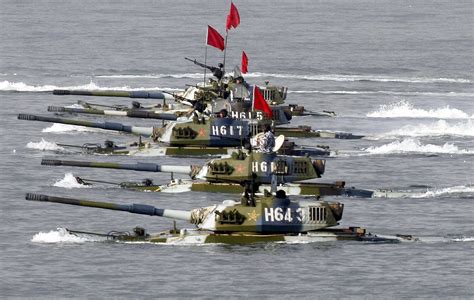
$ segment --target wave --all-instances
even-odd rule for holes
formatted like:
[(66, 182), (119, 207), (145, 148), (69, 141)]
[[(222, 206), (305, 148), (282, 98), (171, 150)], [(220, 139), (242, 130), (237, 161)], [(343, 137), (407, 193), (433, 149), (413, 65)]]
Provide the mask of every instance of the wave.
[(452, 92), (427, 92), (417, 91), (409, 92), (401, 91), (403, 92), (391, 91), (367, 91), (359, 90), (361, 91), (343, 90), (329, 90), (325, 91), (319, 90), (289, 90), (288, 93), (290, 94), (294, 93), (295, 94), (309, 94), (340, 95), (346, 95), (344, 94), (353, 95), (363, 95), (380, 94), (402, 96), (432, 96), (455, 97), (474, 97), (474, 93)]
[(70, 233), (64, 228), (57, 228), (56, 230), (52, 230), (49, 232), (40, 232), (36, 234), (32, 237), (31, 241), (37, 243), (79, 243), (92, 242), (103, 241), (107, 239), (94, 236), (78, 236)]
[[(363, 81), (386, 82), (420, 83), (471, 83), (471, 79), (457, 78), (448, 78), (440, 77), (442, 78), (419, 77), (399, 77), (379, 75), (357, 75), (335, 74), (316, 74), (312, 75), (292, 74), (285, 74), (257, 72), (244, 74), (246, 78), (252, 78), (267, 77), (291, 79), (295, 79), (315, 81), (331, 81), (346, 82)], [(198, 79), (202, 78), (203, 73), (181, 73), (177, 74), (143, 74), (139, 75), (135, 74), (97, 75), (94, 77), (105, 78), (151, 78), (155, 79), (164, 78), (187, 78)], [(231, 73), (227, 73), (227, 75), (234, 75)]]
[(445, 196), (450, 196), (454, 195), (459, 196), (464, 194), (473, 195), (474, 195), (474, 186), (452, 186), (454, 187), (449, 187), (430, 190), (425, 191), (427, 192), (415, 194), (411, 197), (414, 198), (431, 198)]
[(385, 82), (417, 83), (471, 83), (471, 80), (462, 78), (446, 78), (442, 77), (440, 78), (418, 77), (398, 77), (379, 75), (356, 75), (334, 74), (323, 75), (321, 74), (310, 75), (288, 74), (262, 73), (258, 72), (245, 74), (247, 75), (244, 76), (249, 78), (256, 77), (271, 77), (278, 78), (297, 79), (315, 81), (328, 81), (349, 82), (362, 81)]
[(64, 148), (57, 145), (56, 143), (47, 141), (42, 138), (40, 142), (29, 142), (26, 146), (27, 148), (40, 150), (43, 151), (62, 151), (66, 150)]
[(91, 186), (89, 185), (82, 184), (77, 181), (75, 176), (71, 173), (66, 173), (64, 177), (64, 178), (61, 179), (57, 181), (53, 184), (53, 186), (58, 187), (69, 189), (76, 188), (88, 188)]
[(471, 198), (474, 197), (474, 186), (470, 185), (470, 186), (461, 185), (463, 186), (456, 186), (441, 188), (427, 188), (426, 191), (414, 190), (403, 190), (399, 191), (393, 190), (375, 190), (373, 198), (413, 198), (417, 199), (426, 198), (447, 197), (454, 198), (467, 197)]
[[(434, 78), (412, 77), (395, 77), (371, 75), (314, 75), (282, 74), (255, 72), (255, 73), (246, 73), (245, 78), (266, 78), (271, 77), (275, 78), (292, 79), (315, 81), (328, 81), (347, 82), (362, 81), (385, 82), (424, 83), (471, 83), (471, 80), (459, 78)], [(35, 92), (50, 92), (56, 89), (83, 90), (112, 90), (135, 91), (139, 90), (152, 91), (160, 90), (173, 91), (179, 91), (183, 90), (182, 88), (164, 87), (140, 87), (120, 86), (108, 87), (100, 86), (92, 81), (88, 84), (68, 86), (44, 85), (33, 85), (22, 82), (0, 81), (0, 91)], [(421, 92), (371, 91), (325, 91), (313, 90), (291, 91), (290, 89), (289, 93), (308, 93), (331, 94), (368, 94), (419, 95), (466, 96), (472, 96), (472, 93), (465, 93), (449, 92), (443, 93)], [(96, 75), (97, 78), (141, 79), (139, 78), (150, 79), (170, 78), (181, 79), (202, 79), (203, 73), (182, 73), (180, 74), (151, 74), (135, 75), (131, 74), (107, 75)]]
[(0, 83), (0, 91), (8, 91), (29, 92), (42, 92), (51, 91), (58, 88), (58, 87), (51, 85), (45, 85), (37, 86), (25, 84), (24, 82), (17, 82), (3, 81), (1, 82)]
[(108, 90), (131, 91), (163, 91), (161, 90), (170, 91), (181, 91), (184, 90), (179, 88), (161, 87), (154, 87), (144, 88), (146, 87), (133, 88), (129, 86), (122, 86), (108, 87), (100, 86), (95, 83), (91, 81), (89, 84), (70, 86), (41, 85), (30, 85), (23, 82), (0, 81), (0, 91), (32, 92), (51, 92), (56, 89), (77, 90), (102, 90), (106, 91)]
[(460, 149), (455, 145), (450, 143), (446, 143), (441, 146), (430, 144), (423, 144), (418, 140), (409, 138), (401, 141), (395, 141), (388, 144), (384, 145), (378, 147), (374, 146), (364, 149), (367, 153), (372, 154), (380, 155), (381, 154), (392, 154), (415, 153), (438, 154), (474, 154), (474, 151), (465, 149)]
[(417, 139), (408, 138), (401, 141), (395, 141), (378, 147), (372, 146), (363, 150), (367, 153), (373, 155), (397, 154), (412, 153), (435, 154), (474, 154), (474, 150), (464, 149), (460, 149), (455, 145), (450, 143), (446, 143), (441, 146), (430, 144), (423, 144)]
[(442, 237), (430, 236), (432, 237), (426, 236), (422, 236), (420, 237), (416, 237), (416, 241), (418, 242), (434, 244), (432, 243), (442, 243), (461, 242), (472, 242), (474, 241), (474, 237), (468, 237), (464, 236), (458, 237)]
[(288, 94), (311, 94), (334, 95), (377, 95), (381, 94), (385, 95), (404, 96), (432, 96), (453, 97), (474, 97), (474, 93), (445, 92), (406, 92), (384, 91), (330, 91), (308, 90), (295, 90), (297, 91), (288, 90)]
[(474, 242), (474, 237), (463, 237), (459, 238), (453, 238), (452, 241), (457, 242)]
[(151, 79), (170, 78), (182, 79), (184, 78), (199, 79), (203, 78), (203, 73), (184, 73), (180, 74), (152, 74), (134, 75), (130, 74), (130, 75), (125, 74), (121, 75), (97, 75), (94, 77), (101, 78), (122, 78), (126, 79), (145, 78)]
[(459, 122), (455, 124), (451, 124), (444, 120), (440, 120), (430, 124), (406, 125), (396, 130), (380, 135), (380, 138), (388, 138), (404, 136), (411, 137), (417, 137), (428, 136), (432, 137), (449, 136), (465, 136), (474, 137), (474, 123), (471, 119), (463, 122)]
[(42, 130), (42, 132), (47, 133), (55, 133), (74, 132), (72, 131), (81, 132), (98, 132), (101, 130), (99, 129), (91, 128), (80, 126), (64, 124), (54, 123), (53, 125)]
[(469, 116), (469, 115), (461, 110), (447, 106), (442, 108), (432, 109), (427, 110), (416, 108), (410, 102), (403, 100), (402, 101), (395, 103), (380, 106), (379, 110), (372, 112), (366, 114), (367, 117), (372, 118), (431, 118), (454, 119), (465, 119), (474, 118), (474, 115)]

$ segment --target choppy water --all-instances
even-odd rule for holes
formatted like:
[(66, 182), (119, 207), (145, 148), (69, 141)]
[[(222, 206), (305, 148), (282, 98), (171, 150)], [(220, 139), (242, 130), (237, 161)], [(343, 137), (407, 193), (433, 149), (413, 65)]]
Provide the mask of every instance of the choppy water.
[[(308, 298), (473, 298), (474, 192), (473, 1), (236, 1), (241, 17), (241, 26), (230, 32), (226, 62), (238, 65), (241, 51), (245, 50), (250, 59), (248, 81), (262, 85), (265, 80), (289, 87), (289, 102), (301, 104), (312, 110), (334, 110), (340, 116), (331, 120), (308, 117), (294, 119), (294, 125), (306, 124), (319, 129), (341, 130), (369, 136), (362, 140), (300, 140), (305, 145), (326, 144), (339, 151), (328, 159), (324, 181), (344, 180), (350, 185), (370, 189), (417, 190), (418, 194), (408, 198), (344, 199), (345, 211), (342, 225), (364, 226), (371, 231), (386, 234), (404, 233), (420, 236), (421, 242), (394, 244), (368, 244), (349, 242), (302, 244), (274, 244), (247, 246), (168, 246), (144, 244), (111, 244), (71, 238), (55, 228), (62, 227), (94, 231), (129, 230), (137, 224), (156, 231), (168, 228), (172, 222), (150, 217), (50, 204), (23, 201), (26, 191), (81, 198), (146, 203), (158, 206), (185, 209), (222, 201), (222, 194), (141, 194), (107, 187), (77, 188), (67, 173), (112, 181), (135, 180), (150, 176), (157, 182), (169, 180), (167, 175), (117, 171), (44, 167), (39, 164), (43, 156), (114, 161), (138, 161), (128, 157), (92, 157), (61, 152), (54, 143), (100, 142), (107, 138), (128, 142), (132, 137), (95, 130), (76, 130), (62, 126), (16, 120), (17, 113), (45, 113), (47, 105), (71, 105), (80, 97), (53, 96), (48, 92), (56, 88), (178, 90), (201, 79), (201, 70), (185, 61), (184, 57), (203, 58), (206, 24), (223, 30), (229, 2), (163, 1), (14, 1), (0, 0), (0, 87), (1, 103), (0, 188), (2, 199), (0, 206), (0, 296), (7, 297), (149, 298), (153, 297)], [(140, 161), (183, 163), (182, 159), (141, 157)], [(208, 61), (217, 63), (223, 54), (209, 48)], [(102, 98), (101, 103), (127, 104), (128, 99)], [(120, 120), (132, 124), (152, 124), (149, 120)], [(412, 185), (428, 186), (421, 190)]]

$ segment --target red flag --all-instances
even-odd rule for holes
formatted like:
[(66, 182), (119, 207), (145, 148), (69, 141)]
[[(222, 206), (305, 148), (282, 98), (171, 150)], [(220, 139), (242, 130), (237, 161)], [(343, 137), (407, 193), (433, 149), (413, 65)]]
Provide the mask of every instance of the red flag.
[(245, 52), (243, 51), (242, 52), (242, 56), (241, 71), (244, 75), (245, 74), (248, 72), (248, 58)]
[(219, 33), (219, 32), (210, 26), (208, 24), (207, 43), (207, 44), (219, 49), (222, 51), (223, 51), (225, 47), (224, 44), (224, 39)]
[(264, 112), (267, 116), (268, 118), (272, 118), (273, 116), (272, 111), (266, 100), (264, 98), (259, 88), (255, 85), (254, 87), (253, 96), (253, 109), (256, 110), (260, 110)]
[(240, 23), (240, 17), (237, 9), (235, 5), (231, 1), (231, 5), (229, 13), (227, 17), (226, 25), (226, 29), (227, 31), (231, 29), (231, 27), (236, 28)]

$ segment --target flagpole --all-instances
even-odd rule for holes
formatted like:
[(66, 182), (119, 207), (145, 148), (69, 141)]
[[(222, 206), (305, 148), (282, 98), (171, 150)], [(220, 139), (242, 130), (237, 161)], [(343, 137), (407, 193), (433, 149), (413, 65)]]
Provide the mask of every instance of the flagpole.
[(226, 30), (225, 42), (224, 49), (223, 64), (223, 72), (225, 76), (225, 66), (226, 56), (227, 44), (228, 30)]
[[(204, 64), (207, 65), (207, 47), (208, 49), (207, 45), (208, 37), (209, 27), (206, 32), (205, 49), (205, 60)], [(207, 68), (204, 68), (204, 83), (203, 87), (205, 87), (206, 81), (206, 72)]]
[[(227, 27), (227, 20), (226, 23), (226, 30), (225, 43), (224, 48), (223, 65), (223, 72), (225, 76), (225, 65), (226, 57), (227, 43), (228, 31), (229, 31)], [(231, 1), (231, 7), (232, 5), (232, 0)], [(229, 17), (228, 15), (227, 19)]]
[(253, 114), (254, 110), (255, 96), (255, 93), (256, 85), (253, 86), (252, 101), (252, 107), (251, 111)]

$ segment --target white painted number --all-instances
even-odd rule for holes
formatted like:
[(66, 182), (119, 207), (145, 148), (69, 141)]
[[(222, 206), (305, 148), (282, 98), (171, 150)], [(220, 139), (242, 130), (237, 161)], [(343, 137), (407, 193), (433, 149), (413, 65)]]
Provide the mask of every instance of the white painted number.
[(241, 136), (243, 131), (243, 127), (242, 125), (230, 126), (223, 125), (219, 126), (217, 125), (213, 125), (211, 131), (212, 129), (212, 135), (217, 136), (224, 136), (228, 135), (232, 136), (235, 134), (239, 134), (237, 135)]
[(231, 113), (231, 117), (235, 119), (252, 119), (263, 120), (263, 112), (259, 111), (253, 113), (251, 112), (242, 112), (234, 111), (232, 112)]
[[(264, 208), (264, 218), (266, 222), (280, 222), (284, 221), (290, 223), (294, 221), (294, 217), (292, 216), (293, 212), (293, 210), (289, 207), (284, 210), (284, 209), (280, 207), (275, 207), (277, 208)], [(302, 218), (301, 214), (302, 210), (301, 208), (297, 208), (294, 212), (296, 216), (295, 216), (298, 221), (301, 222)]]

